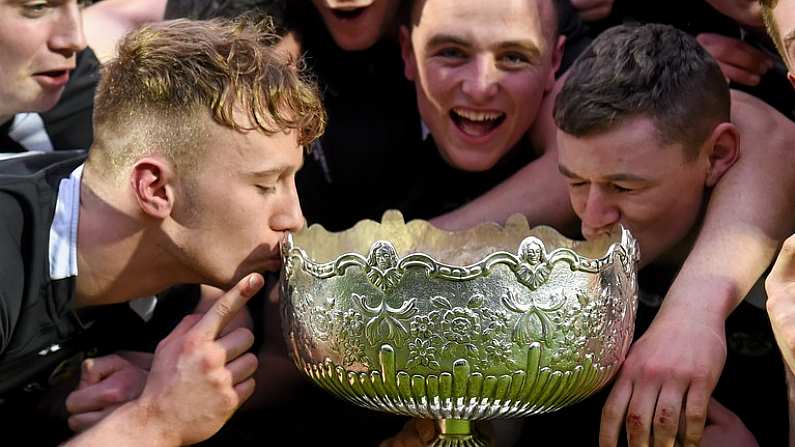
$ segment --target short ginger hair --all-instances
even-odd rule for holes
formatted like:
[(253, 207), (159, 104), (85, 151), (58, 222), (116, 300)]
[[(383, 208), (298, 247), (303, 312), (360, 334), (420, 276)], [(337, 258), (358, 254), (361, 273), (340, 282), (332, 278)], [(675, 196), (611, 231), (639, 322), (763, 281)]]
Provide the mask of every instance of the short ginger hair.
[(177, 171), (195, 168), (202, 155), (202, 140), (207, 133), (202, 127), (208, 117), (223, 126), (239, 131), (260, 131), (268, 135), (286, 131), (297, 131), (299, 144), (307, 147), (323, 133), (327, 121), (316, 84), (304, 74), (302, 65), (272, 47), (279, 37), (272, 33), (271, 21), (246, 16), (233, 19), (215, 19), (200, 21), (180, 19), (145, 26), (127, 35), (118, 46), (118, 56), (103, 67), (95, 98), (94, 119), (95, 142), (89, 153), (89, 165), (94, 165), (98, 173), (118, 178), (123, 169), (142, 156), (158, 153), (171, 163)]

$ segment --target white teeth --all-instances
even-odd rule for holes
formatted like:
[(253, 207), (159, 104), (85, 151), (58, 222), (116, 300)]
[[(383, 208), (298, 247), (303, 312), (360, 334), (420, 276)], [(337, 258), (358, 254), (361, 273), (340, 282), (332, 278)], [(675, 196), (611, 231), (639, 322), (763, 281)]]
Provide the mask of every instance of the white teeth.
[(468, 120), (477, 122), (492, 121), (498, 119), (504, 114), (500, 112), (481, 112), (460, 108), (454, 108), (453, 112), (462, 117)]

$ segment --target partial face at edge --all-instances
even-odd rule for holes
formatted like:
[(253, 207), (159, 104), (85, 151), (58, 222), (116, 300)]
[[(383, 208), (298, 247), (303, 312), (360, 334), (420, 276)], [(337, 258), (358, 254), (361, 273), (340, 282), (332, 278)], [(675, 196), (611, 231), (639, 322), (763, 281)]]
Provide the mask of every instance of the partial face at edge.
[(582, 232), (586, 239), (594, 238), (610, 230), (615, 224), (620, 223), (629, 229), (639, 242), (642, 264), (647, 265), (684, 241), (697, 224), (705, 195), (709, 163), (704, 151), (694, 160), (688, 160), (680, 145), (664, 145), (658, 142), (653, 122), (645, 118), (636, 118), (620, 125), (616, 128), (593, 136), (578, 138), (559, 130), (558, 134), (560, 172), (568, 181), (571, 204), (581, 221)]
[(0, 0), (0, 99), (0, 117), (26, 112), (43, 112), (52, 108), (58, 101), (69, 78), (69, 72), (75, 68), (77, 52), (85, 48), (81, 14), (76, 0), (49, 2), (38, 0)]
[(338, 46), (344, 50), (349, 51), (364, 50), (371, 47), (396, 26), (397, 14), (401, 0), (313, 0), (313, 4), (319, 12), (327, 28)]
[(793, 61), (795, 61), (795, 0), (780, 0), (773, 10), (773, 17), (777, 27), (778, 31), (783, 43), (785, 53), (782, 57), (789, 68), (788, 78), (795, 89), (795, 75), (793, 75)]
[(544, 93), (552, 88), (562, 49), (558, 42), (551, 42), (549, 27), (554, 12), (546, 1), (512, 0), (425, 0), (415, 7), (415, 20), (411, 30), (404, 29), (400, 32), (407, 77), (416, 83), (418, 107), (423, 120), (430, 130), (443, 157), (454, 167), (469, 171), (482, 171), (490, 169), (526, 134), (535, 121)]
[(179, 183), (184, 188), (192, 188), (191, 192), (181, 191), (174, 210), (172, 236), (178, 251), (177, 255), (187, 270), (192, 271), (199, 282), (223, 288), (232, 286), (245, 275), (254, 271), (278, 271), (280, 264), (279, 244), (286, 231), (296, 231), (304, 225), (295, 185), (295, 175), (303, 161), (303, 150), (298, 144), (296, 131), (268, 136), (259, 131), (239, 132), (213, 122), (208, 119), (209, 135), (204, 142), (206, 152), (191, 180)]
[(761, 6), (757, 0), (706, 0), (711, 6), (723, 14), (733, 19), (743, 25), (754, 27), (762, 27), (764, 24), (761, 13)]

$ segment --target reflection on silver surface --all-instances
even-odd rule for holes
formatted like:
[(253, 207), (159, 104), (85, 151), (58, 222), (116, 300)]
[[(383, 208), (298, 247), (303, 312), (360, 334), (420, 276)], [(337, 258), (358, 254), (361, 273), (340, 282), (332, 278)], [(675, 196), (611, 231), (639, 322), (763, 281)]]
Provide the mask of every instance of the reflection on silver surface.
[(591, 242), (573, 242), (548, 227), (529, 228), (523, 217), (513, 217), (504, 227), (491, 224), (462, 232), (446, 233), (421, 220), (404, 223), (401, 214), (388, 211), (381, 223), (365, 220), (344, 233), (329, 233), (317, 225), (283, 240), (282, 314), (284, 335), (296, 365), (323, 388), (344, 399), (372, 409), (425, 418), (464, 421), (551, 412), (585, 398), (606, 384), (622, 364), (632, 338), (637, 302), (637, 244), (627, 230), (619, 228), (613, 236)]

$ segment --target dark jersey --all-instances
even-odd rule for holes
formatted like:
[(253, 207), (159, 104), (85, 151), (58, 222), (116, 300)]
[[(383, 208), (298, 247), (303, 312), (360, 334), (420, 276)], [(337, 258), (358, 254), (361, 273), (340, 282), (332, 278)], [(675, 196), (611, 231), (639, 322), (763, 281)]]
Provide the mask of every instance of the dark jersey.
[(99, 64), (92, 50), (88, 48), (78, 55), (76, 68), (70, 75), (70, 79), (59, 101), (53, 109), (44, 113), (20, 114), (7, 122), (0, 124), (0, 152), (21, 152), (31, 150), (39, 151), (84, 149), (90, 146), (93, 140), (92, 121), (94, 93), (99, 79)]
[[(60, 182), (85, 160), (85, 151), (59, 151), (40, 154), (31, 154), (0, 161), (0, 420), (4, 421), (5, 435), (10, 439), (25, 439), (29, 445), (57, 445), (72, 434), (66, 425), (64, 399), (78, 382), (81, 361), (86, 357), (105, 355), (118, 350), (153, 351), (158, 341), (170, 331), (181, 317), (192, 310), (198, 300), (198, 286), (176, 287), (158, 295), (158, 304), (150, 320), (146, 322), (126, 303), (73, 310), (72, 305), (74, 294), (75, 276), (54, 280), (50, 278), (50, 228), (54, 218)], [(37, 430), (30, 430), (30, 420), (35, 420)]]
[[(34, 391), (52, 384), (60, 364), (80, 353), (100, 354), (119, 349), (152, 350), (158, 339), (173, 326), (173, 321), (165, 322), (163, 330), (153, 332), (127, 303), (73, 310), (75, 276), (54, 280), (50, 279), (50, 229), (54, 216), (60, 182), (85, 160), (85, 153), (78, 151), (63, 151), (27, 156), (0, 161), (0, 396), (22, 390)], [(194, 296), (193, 306), (198, 295), (198, 289), (188, 293), (184, 289), (180, 294)], [(180, 310), (180, 315), (190, 312)]]

